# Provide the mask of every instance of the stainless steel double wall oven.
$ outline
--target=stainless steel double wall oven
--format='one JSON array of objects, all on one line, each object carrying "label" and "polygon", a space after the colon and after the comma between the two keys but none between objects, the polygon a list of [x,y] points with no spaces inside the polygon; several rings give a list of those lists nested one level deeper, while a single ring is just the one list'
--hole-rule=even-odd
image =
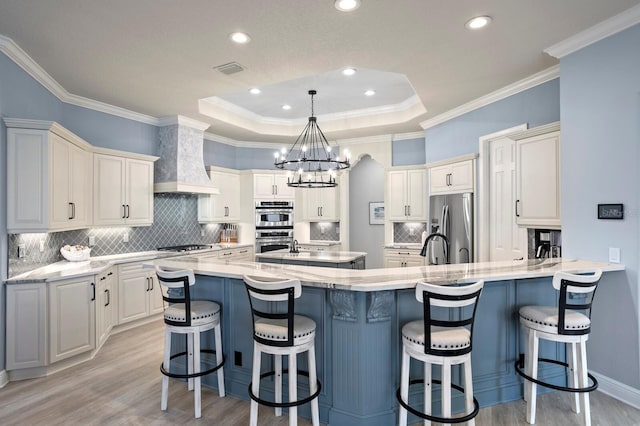
[{"label": "stainless steel double wall oven", "polygon": [[293,243],[294,206],[293,201],[256,201],[255,206],[255,252],[260,253],[287,248]]}]

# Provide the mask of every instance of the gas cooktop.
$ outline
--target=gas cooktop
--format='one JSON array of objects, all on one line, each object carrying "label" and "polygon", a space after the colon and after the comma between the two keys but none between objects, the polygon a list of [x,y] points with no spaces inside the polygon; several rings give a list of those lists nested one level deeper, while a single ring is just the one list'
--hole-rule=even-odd
[{"label": "gas cooktop", "polygon": [[189,244],[187,245],[170,246],[157,248],[158,251],[170,251],[179,252],[199,250],[208,249],[212,248],[212,245],[208,244]]}]

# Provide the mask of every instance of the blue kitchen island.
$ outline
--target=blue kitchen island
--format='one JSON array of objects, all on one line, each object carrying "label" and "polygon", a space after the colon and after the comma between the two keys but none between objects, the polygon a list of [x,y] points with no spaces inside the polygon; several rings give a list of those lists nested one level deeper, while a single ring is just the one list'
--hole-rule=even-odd
[{"label": "blue kitchen island", "polygon": [[[247,275],[300,279],[304,287],[302,297],[296,300],[296,312],[314,318],[316,325],[316,350],[318,377],[323,386],[319,401],[321,422],[331,425],[388,425],[397,423],[397,404],[395,393],[398,386],[401,348],[401,327],[405,323],[422,317],[422,306],[414,299],[415,282],[422,281],[450,285],[468,283],[483,279],[485,286],[477,309],[472,356],[475,395],[482,407],[521,398],[521,381],[514,371],[513,364],[523,350],[517,316],[519,306],[527,304],[557,305],[557,293],[552,287],[551,278],[555,272],[588,273],[598,268],[609,273],[622,273],[623,265],[564,259],[553,259],[361,270],[249,262],[229,262],[186,256],[152,261],[164,267],[193,269],[198,277],[191,297],[215,300],[222,305],[223,342],[226,359],[225,374],[227,392],[248,400],[247,388],[250,381],[253,344],[251,314],[242,276]],[[564,349],[559,345],[541,346],[541,357],[564,359]],[[564,370],[556,368],[541,368],[540,375],[548,380],[564,381]],[[418,388],[410,396],[410,402],[420,408]],[[308,395],[307,382],[300,382],[299,395]],[[212,376],[204,379],[207,386],[216,388],[216,378]],[[422,377],[422,370],[414,365],[411,378]],[[299,407],[299,415],[310,417],[309,407]],[[263,387],[260,394],[273,399],[268,386]],[[306,359],[299,358],[300,368],[306,369]],[[461,403],[454,392],[454,408]],[[459,383],[459,374],[454,372],[453,383]],[[434,399],[434,408],[439,404],[438,392]]]}]

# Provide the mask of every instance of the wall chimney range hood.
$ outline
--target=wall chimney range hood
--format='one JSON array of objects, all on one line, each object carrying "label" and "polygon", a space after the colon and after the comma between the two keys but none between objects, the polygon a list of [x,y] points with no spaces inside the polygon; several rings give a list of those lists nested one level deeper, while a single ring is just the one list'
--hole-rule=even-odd
[{"label": "wall chimney range hood", "polygon": [[210,125],[182,116],[162,118],[159,133],[160,148],[159,153],[160,159],[155,162],[154,181],[154,193],[176,193],[219,194],[219,190],[213,185],[206,172],[203,157],[203,149],[204,131]]}]

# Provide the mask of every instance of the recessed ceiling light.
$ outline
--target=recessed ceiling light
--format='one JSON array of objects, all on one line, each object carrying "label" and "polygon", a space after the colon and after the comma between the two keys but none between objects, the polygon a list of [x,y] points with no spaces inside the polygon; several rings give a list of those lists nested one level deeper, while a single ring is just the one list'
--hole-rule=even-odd
[{"label": "recessed ceiling light", "polygon": [[371,96],[375,95],[376,92],[373,90],[368,90],[363,93],[367,96]]},{"label": "recessed ceiling light", "polygon": [[342,71],[343,75],[347,76],[351,76],[355,74],[358,71],[354,68],[350,67],[348,68],[346,68]]},{"label": "recessed ceiling light", "polygon": [[469,29],[479,29],[484,27],[489,24],[492,20],[493,19],[489,16],[480,16],[470,19],[465,25],[465,27]]},{"label": "recessed ceiling light", "polygon": [[236,32],[229,35],[230,39],[235,42],[239,44],[245,44],[249,42],[250,38],[248,34],[240,32]]},{"label": "recessed ceiling light", "polygon": [[291,108],[291,106],[287,104],[283,105],[282,104],[282,109],[285,110],[290,110]]},{"label": "recessed ceiling light", "polygon": [[360,7],[360,0],[335,0],[335,1],[334,5],[336,9],[343,12],[347,12],[355,10]]},{"label": "recessed ceiling light", "polygon": [[250,87],[249,92],[252,94],[256,95],[261,93],[261,90],[258,88],[253,87],[255,88],[251,88]]}]

